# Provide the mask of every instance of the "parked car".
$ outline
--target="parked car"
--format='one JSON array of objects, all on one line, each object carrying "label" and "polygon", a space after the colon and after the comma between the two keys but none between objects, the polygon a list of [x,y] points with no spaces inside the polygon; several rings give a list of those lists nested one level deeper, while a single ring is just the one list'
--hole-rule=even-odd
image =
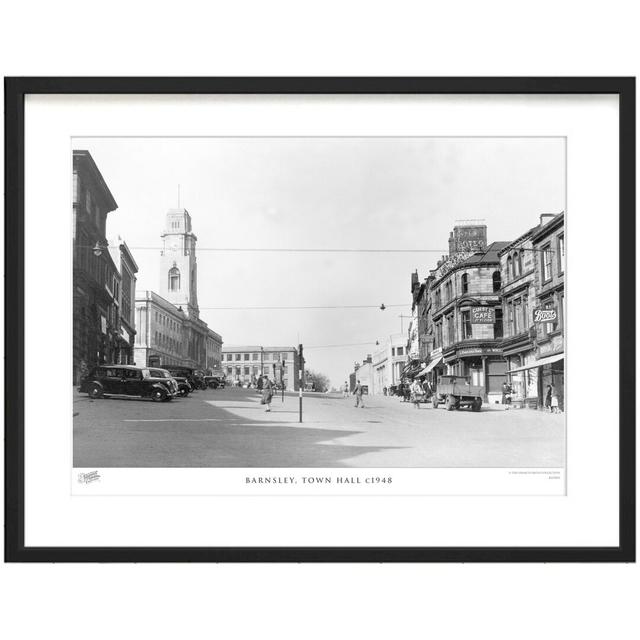
[{"label": "parked car", "polygon": [[223,374],[214,374],[212,375],[208,375],[204,376],[204,381],[205,387],[213,389],[220,388],[225,388],[225,378]]},{"label": "parked car", "polygon": [[169,368],[165,369],[150,368],[149,370],[152,377],[165,378],[172,378],[176,381],[178,388],[178,394],[182,397],[187,397],[188,395],[193,389],[185,376],[180,375],[180,371],[173,370]]},{"label": "parked car", "polygon": [[479,385],[471,385],[470,378],[465,376],[446,375],[440,377],[432,397],[433,408],[438,408],[440,403],[444,403],[445,407],[448,411],[456,410],[464,406],[470,407],[474,411],[480,411],[482,404],[485,391],[484,387]]},{"label": "parked car", "polygon": [[168,366],[160,367],[165,369],[170,372],[173,377],[177,380],[180,378],[185,378],[192,391],[196,390],[196,382],[194,376],[194,370],[189,367],[178,365],[166,365]]},{"label": "parked car", "polygon": [[[81,381],[79,391],[86,393],[93,399],[117,395],[126,396],[148,397],[155,401],[169,401],[179,393],[178,385],[171,376],[153,376],[150,369],[129,365],[100,365],[93,368]],[[153,369],[154,372],[163,370]]]}]

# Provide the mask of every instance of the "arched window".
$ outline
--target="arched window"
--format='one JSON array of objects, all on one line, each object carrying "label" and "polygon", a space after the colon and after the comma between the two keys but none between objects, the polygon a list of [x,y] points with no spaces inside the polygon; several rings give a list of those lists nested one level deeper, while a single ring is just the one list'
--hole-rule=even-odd
[{"label": "arched window", "polygon": [[500,291],[501,287],[501,276],[500,271],[495,271],[492,276],[493,282],[493,291],[496,292]]},{"label": "arched window", "polygon": [[461,282],[462,292],[464,294],[468,293],[469,281],[469,277],[467,273],[464,273],[461,278]]},{"label": "arched window", "polygon": [[169,291],[180,291],[180,270],[176,267],[174,267],[169,270],[168,277],[168,287]]},{"label": "arched window", "polygon": [[507,259],[507,280],[511,279],[513,276],[513,261],[511,256],[510,255]]},{"label": "arched window", "polygon": [[514,277],[517,277],[521,275],[521,254],[517,252],[515,252],[513,256],[513,263]]}]

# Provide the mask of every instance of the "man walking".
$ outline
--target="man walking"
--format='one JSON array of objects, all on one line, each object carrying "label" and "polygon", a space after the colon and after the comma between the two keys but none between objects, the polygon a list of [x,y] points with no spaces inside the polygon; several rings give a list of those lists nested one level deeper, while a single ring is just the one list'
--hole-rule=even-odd
[{"label": "man walking", "polygon": [[353,392],[356,398],[356,402],[355,407],[359,407],[364,408],[363,394],[363,390],[359,380],[358,380]]},{"label": "man walking", "polygon": [[348,398],[349,394],[349,387],[347,382],[345,381],[343,388],[343,398]]}]

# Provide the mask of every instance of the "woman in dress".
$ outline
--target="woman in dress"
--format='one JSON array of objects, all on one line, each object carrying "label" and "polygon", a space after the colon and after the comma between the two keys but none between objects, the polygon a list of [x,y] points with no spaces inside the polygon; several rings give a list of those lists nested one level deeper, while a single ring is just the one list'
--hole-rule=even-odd
[{"label": "woman in dress", "polygon": [[262,395],[261,404],[266,405],[266,412],[271,412],[270,405],[274,394],[273,391],[273,385],[266,374],[263,377],[262,391]]}]

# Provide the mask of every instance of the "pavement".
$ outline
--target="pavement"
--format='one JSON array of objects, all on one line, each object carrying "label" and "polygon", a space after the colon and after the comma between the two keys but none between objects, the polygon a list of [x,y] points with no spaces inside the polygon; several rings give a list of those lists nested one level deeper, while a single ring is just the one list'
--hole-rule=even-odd
[{"label": "pavement", "polygon": [[138,398],[105,398],[94,400],[74,390],[74,467],[83,467],[471,467],[562,467],[565,459],[565,415],[524,409],[506,411],[498,405],[484,406],[480,413],[467,410],[452,411],[421,404],[420,410],[396,397],[365,396],[365,408],[354,408],[354,397],[344,398],[338,394],[305,394],[303,400],[303,423],[299,422],[298,394],[286,393],[283,403],[279,394],[273,400],[271,413],[267,413],[256,391],[237,388],[196,391],[188,397],[160,403]]}]

